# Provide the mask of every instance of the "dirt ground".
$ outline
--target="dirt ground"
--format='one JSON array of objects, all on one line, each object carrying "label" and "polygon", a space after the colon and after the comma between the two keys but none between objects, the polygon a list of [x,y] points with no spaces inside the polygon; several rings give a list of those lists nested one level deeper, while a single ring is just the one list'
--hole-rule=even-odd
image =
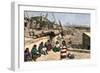
[{"label": "dirt ground", "polygon": [[[48,52],[48,55],[41,55],[41,57],[38,58],[38,57],[36,61],[49,61],[49,60],[60,60],[60,52],[53,52],[52,50]],[[46,42],[48,40],[48,37],[43,37],[35,40],[33,42],[31,38],[26,38],[27,41],[26,43],[27,45],[25,45],[25,48],[27,48],[28,47],[30,52],[34,44],[37,44],[38,45],[41,41]],[[68,51],[69,53],[74,54],[75,58],[74,59],[89,59],[90,58],[90,52],[84,52],[84,49],[79,49],[79,50],[83,50],[83,52],[80,52],[80,51]],[[71,50],[77,49],[76,48],[73,48]],[[27,42],[31,40],[31,42]],[[68,58],[65,59],[68,60]],[[70,48],[69,48],[70,49]]]},{"label": "dirt ground", "polygon": [[[56,53],[52,51],[51,51],[47,53],[49,54],[47,55],[41,55],[41,57],[37,58],[36,62],[37,61],[42,61],[55,60],[60,60],[60,52],[56,52]],[[90,57],[90,53],[75,52],[69,51],[67,52],[69,52],[73,54],[74,54],[75,58],[73,59],[89,59]],[[66,58],[67,61],[69,58]]]}]

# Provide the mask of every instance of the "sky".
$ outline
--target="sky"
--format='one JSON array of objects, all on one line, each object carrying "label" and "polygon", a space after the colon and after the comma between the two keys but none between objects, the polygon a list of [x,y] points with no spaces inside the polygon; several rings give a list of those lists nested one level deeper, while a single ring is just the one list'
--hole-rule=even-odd
[{"label": "sky", "polygon": [[47,17],[50,21],[54,21],[55,19],[56,23],[60,23],[58,21],[60,20],[63,26],[64,25],[73,25],[86,26],[90,26],[90,14],[86,13],[74,13],[60,12],[46,12],[32,11],[24,11],[25,16],[34,17],[34,16],[38,16],[43,15],[41,16],[46,16],[46,14],[48,14]]}]

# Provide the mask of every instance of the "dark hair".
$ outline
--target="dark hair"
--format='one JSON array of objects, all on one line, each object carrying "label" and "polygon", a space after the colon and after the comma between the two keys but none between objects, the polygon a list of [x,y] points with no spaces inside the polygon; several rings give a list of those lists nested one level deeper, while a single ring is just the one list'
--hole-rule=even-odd
[{"label": "dark hair", "polygon": [[29,50],[29,48],[26,48],[26,50]]},{"label": "dark hair", "polygon": [[35,47],[37,47],[37,45],[32,46]]},{"label": "dark hair", "polygon": [[57,42],[56,40],[56,44],[59,44],[58,40]]},{"label": "dark hair", "polygon": [[50,42],[50,40],[47,41]]},{"label": "dark hair", "polygon": [[66,43],[63,39],[62,44],[65,45],[66,45]]},{"label": "dark hair", "polygon": [[39,43],[42,44],[43,44],[43,42]]},{"label": "dark hair", "polygon": [[27,48],[26,47],[25,52],[29,51],[29,48]]}]

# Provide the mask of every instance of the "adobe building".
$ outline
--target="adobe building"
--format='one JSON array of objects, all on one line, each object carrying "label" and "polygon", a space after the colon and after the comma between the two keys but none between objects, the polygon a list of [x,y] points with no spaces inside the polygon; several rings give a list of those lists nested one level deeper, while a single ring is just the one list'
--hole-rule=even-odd
[{"label": "adobe building", "polygon": [[90,49],[90,41],[91,35],[90,37],[90,32],[84,32],[82,36],[83,41],[82,46],[83,44],[83,49],[91,50]]}]

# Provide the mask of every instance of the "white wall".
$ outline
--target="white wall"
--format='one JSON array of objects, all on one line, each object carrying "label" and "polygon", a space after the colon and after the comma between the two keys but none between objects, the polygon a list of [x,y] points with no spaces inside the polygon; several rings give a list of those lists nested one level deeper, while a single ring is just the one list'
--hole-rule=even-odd
[{"label": "white wall", "polygon": [[[11,35],[11,1],[15,1],[13,0],[1,0],[0,3],[0,73],[6,72],[10,73],[13,72],[9,70],[10,66],[11,56],[10,58],[11,48],[11,37],[10,39]],[[100,4],[99,0],[31,0],[29,1],[33,1],[33,3],[37,4],[41,4],[52,5],[50,4],[57,5],[62,5],[66,6],[68,4],[81,5],[92,6],[90,5],[94,6],[98,9],[97,12],[97,20],[96,18],[97,22],[96,20],[97,23],[95,29],[96,27],[96,31],[94,28],[95,36],[94,38],[98,41],[95,42],[95,46],[99,49],[97,49],[98,53],[99,53],[100,49],[99,42],[98,40],[100,40],[100,32],[99,34],[100,28],[100,20],[99,22],[100,16],[100,6],[99,2]],[[100,63],[98,63],[99,65],[99,67],[83,67],[78,68],[72,67],[72,68],[70,67],[66,69],[66,68],[60,70],[56,69],[50,70],[46,70],[34,71],[39,73],[40,71],[41,73],[43,72],[47,73],[45,72],[54,72],[58,73],[57,72],[59,73],[64,72],[68,73],[69,72],[76,72],[81,73],[79,72],[84,73],[88,72],[90,73],[90,72],[94,73],[95,71],[95,73],[99,72],[98,69],[99,68],[100,68]],[[30,0],[20,0],[18,1],[23,1],[27,2]],[[100,56],[97,56],[98,58],[98,62],[100,62]],[[33,71],[35,70],[31,71],[29,72],[35,72]],[[26,72],[28,72],[27,70]],[[100,55],[100,54],[98,54],[99,55]]]}]

